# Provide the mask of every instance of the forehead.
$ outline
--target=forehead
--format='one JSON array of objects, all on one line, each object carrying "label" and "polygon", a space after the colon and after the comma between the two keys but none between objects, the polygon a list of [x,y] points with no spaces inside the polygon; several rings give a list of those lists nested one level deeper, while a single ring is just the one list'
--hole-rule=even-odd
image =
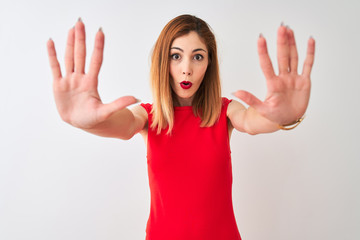
[{"label": "forehead", "polygon": [[207,51],[207,49],[206,44],[205,44],[203,39],[194,31],[190,31],[188,34],[181,36],[175,39],[174,40],[171,46],[172,47],[178,47],[184,50],[191,50],[199,48],[201,48]]}]

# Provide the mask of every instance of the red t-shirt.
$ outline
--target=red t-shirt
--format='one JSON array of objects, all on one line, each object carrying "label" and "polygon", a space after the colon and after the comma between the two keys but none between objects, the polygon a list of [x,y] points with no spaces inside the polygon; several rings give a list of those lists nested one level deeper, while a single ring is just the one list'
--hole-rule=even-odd
[{"label": "red t-shirt", "polygon": [[174,125],[171,135],[166,135],[167,129],[165,129],[158,135],[150,128],[152,121],[151,104],[141,104],[148,113],[148,124],[147,159],[151,201],[150,213],[146,229],[146,240],[241,240],[233,211],[232,198],[232,170],[228,131],[227,118],[226,114],[228,105],[231,101],[223,97],[223,105],[219,121],[211,127],[200,127],[201,119],[194,116],[191,106],[174,108]]}]

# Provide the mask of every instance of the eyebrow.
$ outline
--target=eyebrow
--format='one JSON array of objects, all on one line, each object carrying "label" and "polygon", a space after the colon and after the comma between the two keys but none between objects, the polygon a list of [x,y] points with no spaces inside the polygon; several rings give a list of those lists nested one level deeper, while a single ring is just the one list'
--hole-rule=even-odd
[{"label": "eyebrow", "polygon": [[[192,52],[202,51],[206,52],[207,51],[201,48],[196,48],[198,49],[194,49]],[[178,47],[173,47],[170,49],[176,49],[182,52],[184,52],[184,50]]]}]

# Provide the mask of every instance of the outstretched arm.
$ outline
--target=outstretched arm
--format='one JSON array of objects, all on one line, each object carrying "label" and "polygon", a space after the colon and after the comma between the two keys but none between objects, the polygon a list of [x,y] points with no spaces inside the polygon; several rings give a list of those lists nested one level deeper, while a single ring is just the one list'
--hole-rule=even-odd
[{"label": "outstretched arm", "polygon": [[104,34],[100,28],[96,35],[94,49],[91,59],[89,71],[85,73],[86,46],[85,43],[85,27],[82,21],[79,19],[74,28],[69,30],[65,55],[65,68],[66,72],[65,76],[62,75],[59,63],[56,54],[54,43],[50,38],[47,45],[49,60],[53,76],[53,89],[56,105],[61,118],[66,122],[76,127],[97,135],[108,137],[114,137],[124,139],[128,139],[144,128],[147,120],[147,115],[141,110],[139,106],[134,108],[136,110],[129,110],[126,107],[137,102],[137,99],[132,96],[128,96],[122,97],[108,104],[103,104],[98,92],[98,76],[103,61],[104,39]]},{"label": "outstretched arm", "polygon": [[278,30],[277,45],[277,56],[279,68],[279,75],[275,74],[267,49],[266,41],[264,37],[260,35],[258,42],[258,50],[260,65],[266,79],[267,87],[267,95],[264,101],[260,100],[252,94],[241,89],[233,94],[250,106],[247,110],[242,104],[235,101],[231,102],[228,109],[228,116],[233,127],[237,130],[253,134],[273,132],[279,129],[279,125],[285,126],[295,122],[303,116],[307,108],[310,96],[310,92],[311,84],[310,75],[314,60],[315,46],[315,41],[312,37],[308,41],[307,53],[303,68],[302,74],[298,74],[298,55],[293,31],[289,28],[281,25]]}]

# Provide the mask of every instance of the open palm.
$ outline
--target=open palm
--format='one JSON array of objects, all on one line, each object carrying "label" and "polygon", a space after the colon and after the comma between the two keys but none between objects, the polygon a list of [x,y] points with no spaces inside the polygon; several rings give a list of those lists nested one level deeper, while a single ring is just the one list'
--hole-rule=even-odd
[{"label": "open palm", "polygon": [[103,104],[98,92],[98,76],[103,61],[104,39],[104,35],[101,29],[96,33],[95,44],[88,73],[85,73],[86,45],[85,42],[85,26],[80,19],[73,28],[69,30],[65,55],[65,63],[66,75],[62,76],[53,41],[50,39],[47,44],[49,60],[53,76],[53,88],[55,100],[59,114],[63,120],[76,127],[88,129],[93,127],[109,118],[113,113],[137,101],[134,97],[130,96],[122,97],[108,104]]},{"label": "open palm", "polygon": [[279,75],[275,74],[267,49],[266,41],[264,37],[260,36],[258,40],[258,51],[261,68],[265,76],[267,85],[267,95],[264,101],[260,100],[252,94],[244,90],[240,90],[235,93],[236,96],[252,107],[263,116],[272,121],[279,124],[284,125],[291,123],[303,116],[307,108],[310,96],[311,81],[310,76],[311,71],[314,60],[315,46],[315,41],[311,37],[308,41],[307,55],[305,60],[302,74],[298,74],[298,55],[293,31],[289,28],[281,25],[278,30],[277,45],[277,54],[279,70]]}]

